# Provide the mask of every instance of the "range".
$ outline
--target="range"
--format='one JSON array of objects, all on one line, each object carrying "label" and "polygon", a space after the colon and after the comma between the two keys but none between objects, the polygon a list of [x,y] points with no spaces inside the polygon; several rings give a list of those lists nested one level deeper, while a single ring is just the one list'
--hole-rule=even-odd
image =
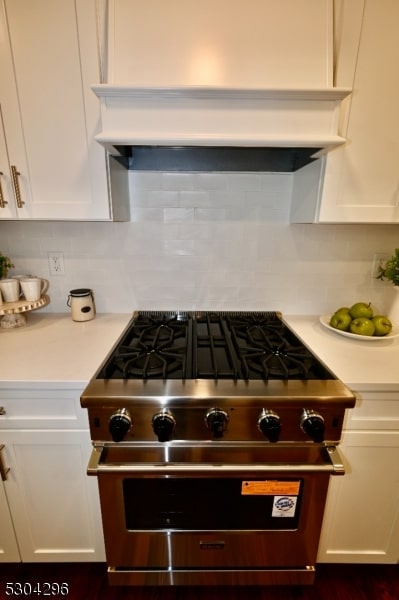
[{"label": "range", "polygon": [[81,396],[81,403],[88,411],[93,450],[87,472],[98,477],[109,578],[111,585],[207,585],[308,584],[314,582],[316,557],[330,475],[345,473],[338,449],[345,411],[356,403],[353,393],[329,371],[288,327],[278,312],[137,312]]}]

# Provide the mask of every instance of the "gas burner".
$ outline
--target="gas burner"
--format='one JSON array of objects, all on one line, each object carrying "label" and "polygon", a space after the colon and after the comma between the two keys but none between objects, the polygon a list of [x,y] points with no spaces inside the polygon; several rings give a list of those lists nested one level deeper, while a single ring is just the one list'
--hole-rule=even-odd
[{"label": "gas burner", "polygon": [[257,350],[248,348],[248,353],[243,353],[241,358],[246,380],[251,378],[251,372],[258,373],[263,379],[267,380],[272,378],[287,379],[309,379],[309,370],[304,361],[304,357],[299,354],[296,355],[283,348],[279,349],[271,349],[268,351]]},{"label": "gas burner", "polygon": [[119,367],[123,378],[140,378],[145,379],[157,377],[167,378],[167,375],[172,373],[181,368],[185,361],[184,356],[160,348],[156,349],[150,349],[139,342],[141,348],[136,351],[126,350],[122,347],[120,353],[115,357],[116,367]]},{"label": "gas burner", "polygon": [[311,368],[314,361],[312,356],[303,345],[298,343],[294,344],[290,342],[290,333],[279,318],[268,318],[252,316],[248,319],[230,319],[229,324],[232,334],[233,342],[242,365],[244,378],[249,379],[256,373],[266,380],[271,378],[290,379],[308,379],[311,375]]},{"label": "gas burner", "polygon": [[133,326],[114,353],[113,358],[105,368],[104,373],[105,378],[141,379],[160,378],[165,379],[175,374],[184,379],[186,375],[187,346],[188,342],[187,330],[187,321],[180,316],[152,315],[143,314],[138,317]]}]

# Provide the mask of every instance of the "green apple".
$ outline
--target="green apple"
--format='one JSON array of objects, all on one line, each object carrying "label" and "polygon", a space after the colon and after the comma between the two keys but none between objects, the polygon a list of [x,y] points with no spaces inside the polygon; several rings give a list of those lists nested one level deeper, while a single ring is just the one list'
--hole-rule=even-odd
[{"label": "green apple", "polygon": [[374,336],[384,336],[391,332],[392,328],[392,322],[386,316],[382,315],[378,315],[372,318],[372,322],[374,323],[375,329]]},{"label": "green apple", "polygon": [[367,304],[363,302],[359,302],[352,305],[349,311],[350,314],[353,319],[360,318],[364,318],[371,319],[373,316],[373,310],[370,303]]},{"label": "green apple", "polygon": [[344,331],[348,331],[351,323],[352,319],[349,313],[344,310],[346,309],[341,309],[334,313],[330,319],[330,326],[337,329]]},{"label": "green apple", "polygon": [[349,307],[341,307],[334,312],[336,313],[340,313],[342,312],[349,313],[350,309]]},{"label": "green apple", "polygon": [[365,336],[373,336],[375,331],[375,326],[372,320],[365,317],[359,317],[352,320],[350,326],[350,332],[354,334]]}]

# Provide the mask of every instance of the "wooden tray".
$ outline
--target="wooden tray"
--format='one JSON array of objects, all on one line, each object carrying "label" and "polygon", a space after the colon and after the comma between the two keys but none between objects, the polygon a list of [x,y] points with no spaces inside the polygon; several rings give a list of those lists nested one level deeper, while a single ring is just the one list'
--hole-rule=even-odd
[{"label": "wooden tray", "polygon": [[21,313],[34,310],[40,308],[49,304],[50,300],[49,296],[45,294],[41,296],[40,300],[32,301],[21,300],[14,302],[4,303],[0,307],[0,315],[5,315]]}]

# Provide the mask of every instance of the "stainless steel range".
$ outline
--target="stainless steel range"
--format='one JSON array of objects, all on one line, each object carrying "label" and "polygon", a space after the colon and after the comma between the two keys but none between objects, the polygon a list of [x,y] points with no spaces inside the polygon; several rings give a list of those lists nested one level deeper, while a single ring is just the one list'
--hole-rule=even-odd
[{"label": "stainless steel range", "polygon": [[314,581],[317,551],[330,475],[344,475],[344,467],[336,447],[340,440],[345,409],[354,406],[355,397],[289,329],[278,312],[201,312],[195,313],[137,312],[81,397],[81,404],[88,409],[93,449],[87,473],[98,477],[109,578],[109,583],[122,585],[309,584]]}]

